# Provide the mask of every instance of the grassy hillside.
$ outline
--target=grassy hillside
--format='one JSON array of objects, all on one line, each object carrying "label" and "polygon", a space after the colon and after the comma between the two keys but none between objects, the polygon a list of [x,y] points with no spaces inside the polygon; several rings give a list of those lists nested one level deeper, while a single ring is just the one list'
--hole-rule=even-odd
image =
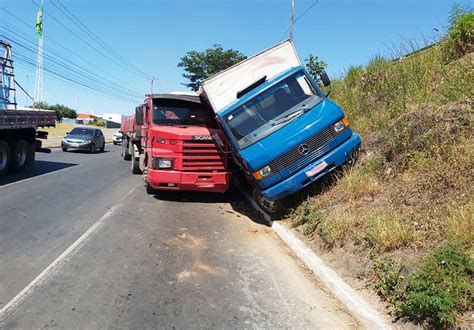
[{"label": "grassy hillside", "polygon": [[430,326],[448,326],[456,323],[465,311],[472,309],[474,254],[474,191],[472,181],[474,174],[473,112],[472,101],[474,86],[474,57],[472,42],[474,35],[474,13],[462,15],[453,23],[446,38],[433,47],[395,62],[379,57],[373,58],[367,66],[351,68],[343,79],[333,84],[331,97],[344,109],[350,120],[352,128],[363,137],[363,148],[358,161],[333,180],[326,180],[304,201],[288,217],[292,226],[297,227],[316,245],[327,250],[343,249],[348,257],[358,261],[359,268],[352,271],[366,279],[381,297],[392,304],[395,317]]}]

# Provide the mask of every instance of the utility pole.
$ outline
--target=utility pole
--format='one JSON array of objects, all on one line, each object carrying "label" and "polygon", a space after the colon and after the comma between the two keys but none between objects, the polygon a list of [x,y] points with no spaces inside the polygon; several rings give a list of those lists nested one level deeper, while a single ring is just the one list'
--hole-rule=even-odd
[{"label": "utility pole", "polygon": [[150,93],[153,94],[153,92],[154,80],[158,80],[158,78],[156,77],[147,77],[146,79],[150,80],[151,82],[151,88]]},{"label": "utility pole", "polygon": [[291,7],[291,13],[290,30],[290,40],[293,41],[294,23],[294,10],[295,0],[292,0]]}]

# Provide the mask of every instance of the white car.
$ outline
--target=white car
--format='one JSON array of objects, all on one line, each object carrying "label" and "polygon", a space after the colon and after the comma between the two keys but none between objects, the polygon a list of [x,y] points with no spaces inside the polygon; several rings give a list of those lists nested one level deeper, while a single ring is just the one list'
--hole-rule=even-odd
[{"label": "white car", "polygon": [[113,139],[113,143],[114,145],[121,144],[122,142],[122,132],[121,134],[118,130],[115,134],[114,132]]}]

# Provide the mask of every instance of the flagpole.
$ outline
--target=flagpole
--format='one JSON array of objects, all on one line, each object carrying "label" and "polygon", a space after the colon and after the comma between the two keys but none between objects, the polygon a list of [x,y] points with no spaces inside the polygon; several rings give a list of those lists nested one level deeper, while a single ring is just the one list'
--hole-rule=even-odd
[{"label": "flagpole", "polygon": [[33,109],[39,103],[43,101],[43,12],[44,0],[42,0],[37,16],[36,27],[36,32],[38,36],[38,49],[36,70],[35,91],[34,96]]}]

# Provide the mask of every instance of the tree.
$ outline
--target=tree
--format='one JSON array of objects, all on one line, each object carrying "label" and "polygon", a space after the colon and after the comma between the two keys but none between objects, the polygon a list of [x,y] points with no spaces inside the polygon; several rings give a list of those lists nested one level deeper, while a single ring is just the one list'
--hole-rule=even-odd
[{"label": "tree", "polygon": [[190,81],[182,84],[188,87],[193,91],[198,91],[199,87],[203,80],[245,59],[247,57],[238,51],[232,49],[224,50],[221,45],[217,44],[212,47],[201,52],[195,51],[191,51],[181,58],[178,67],[182,67],[186,73],[182,76]]},{"label": "tree", "polygon": [[57,121],[62,123],[63,118],[72,118],[76,119],[77,115],[76,111],[66,106],[61,104],[49,105],[48,103],[44,102],[40,102],[35,105],[35,108],[39,109],[52,110],[56,112]]},{"label": "tree", "polygon": [[307,57],[309,58],[305,59],[306,65],[306,67],[308,71],[315,81],[320,82],[319,74],[322,71],[327,67],[327,64],[323,61],[318,59],[318,57],[311,54]]}]

